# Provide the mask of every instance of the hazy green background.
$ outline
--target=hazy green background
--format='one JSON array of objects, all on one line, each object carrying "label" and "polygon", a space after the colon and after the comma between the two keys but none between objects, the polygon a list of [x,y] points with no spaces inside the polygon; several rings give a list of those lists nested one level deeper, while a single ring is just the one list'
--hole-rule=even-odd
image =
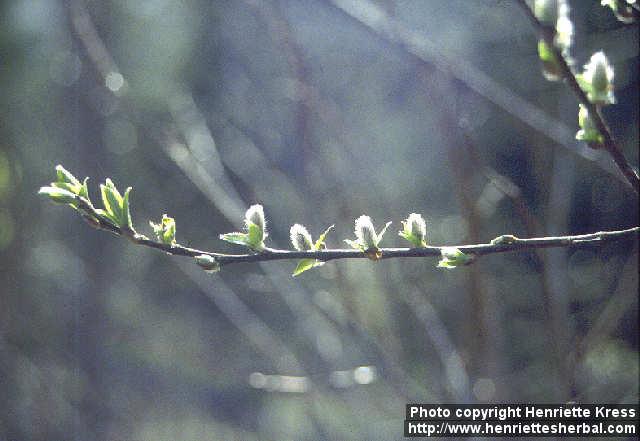
[{"label": "hazy green background", "polygon": [[[75,213],[39,198],[35,191],[52,180],[58,162],[81,177],[90,176],[94,201],[98,183],[111,176],[119,187],[132,186],[133,219],[139,230],[149,234],[148,221],[167,213],[176,218],[179,242],[216,251],[241,251],[218,240],[218,234],[240,229],[243,212],[251,202],[265,205],[272,246],[287,247],[290,224],[303,222],[314,236],[333,223],[329,247],[343,247],[342,239],[353,237],[353,220],[365,212],[379,225],[394,221],[382,244],[400,247],[399,224],[411,211],[425,214],[431,244],[485,242],[502,233],[526,236],[592,232],[638,225],[638,200],[611,167],[609,156],[576,143],[577,103],[565,86],[543,80],[536,56],[536,37],[524,15],[511,1],[479,0],[353,2],[345,0],[136,1],[20,0],[0,3],[0,440],[9,440],[400,439],[407,402],[638,402],[637,244],[629,242],[579,249],[487,256],[472,266],[451,271],[435,268],[436,260],[337,261],[292,280],[293,261],[229,266],[218,275],[206,275],[187,259],[172,257],[90,229]],[[617,104],[604,112],[632,164],[638,165],[638,26],[623,26],[595,1],[570,1],[576,30],[575,59],[578,67],[603,48],[615,66]]]}]

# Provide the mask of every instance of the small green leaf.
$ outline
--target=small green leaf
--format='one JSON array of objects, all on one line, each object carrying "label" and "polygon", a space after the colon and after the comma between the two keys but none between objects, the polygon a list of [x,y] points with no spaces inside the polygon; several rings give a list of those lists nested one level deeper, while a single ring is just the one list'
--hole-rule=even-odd
[{"label": "small green leaf", "polygon": [[391,220],[390,222],[387,222],[383,228],[377,236],[377,241],[376,246],[379,244],[388,227],[392,224]]},{"label": "small green leaf", "polygon": [[132,190],[132,187],[128,187],[125,191],[124,197],[123,198],[121,211],[123,216],[123,222],[120,226],[124,228],[127,228],[132,231],[134,230],[130,211],[129,198],[130,191]]},{"label": "small green leaf", "polygon": [[420,238],[416,235],[405,229],[406,230],[400,231],[399,230],[398,235],[411,243],[414,247],[419,248],[423,248],[427,246],[426,241],[422,238]]},{"label": "small green leaf", "polygon": [[218,237],[222,240],[235,244],[247,246],[248,244],[248,233],[235,232],[231,233],[222,234]]},{"label": "small green leaf", "polygon": [[293,274],[294,277],[318,265],[316,265],[317,261],[314,259],[304,259],[300,261],[299,262],[294,271]]},{"label": "small green leaf", "polygon": [[79,193],[81,189],[81,185],[75,185],[71,183],[63,182],[52,182],[51,186],[66,190],[74,194],[79,194]]},{"label": "small green leaf", "polygon": [[82,186],[78,179],[61,165],[57,165],[55,168],[57,177],[57,183],[66,183],[70,184],[74,186]]},{"label": "small green leaf", "polygon": [[111,223],[115,225],[114,222],[104,209],[95,209],[95,211],[102,219],[106,220]]},{"label": "small green leaf", "polygon": [[122,210],[123,201],[122,197],[111,180],[107,177],[105,184],[100,184],[102,200],[107,216],[118,226],[122,226],[125,220]]},{"label": "small green leaf", "polygon": [[49,186],[45,186],[40,188],[38,194],[45,195],[49,197],[54,203],[75,204],[76,202],[76,195],[70,191],[57,187]]},{"label": "small green leaf", "polygon": [[176,224],[174,219],[163,214],[162,225],[162,239],[164,243],[171,244],[175,243],[176,228]]},{"label": "small green leaf", "polygon": [[313,247],[314,250],[321,250],[325,245],[325,240],[326,236],[330,231],[330,230],[334,228],[334,225],[332,225],[326,229],[318,238]]},{"label": "small green leaf", "polygon": [[90,202],[89,194],[88,189],[88,183],[89,177],[86,177],[84,180],[80,190],[78,194],[83,197],[89,202]]},{"label": "small green leaf", "polygon": [[102,211],[104,216],[108,218],[110,221],[116,225],[119,225],[119,219],[115,215],[112,208],[108,198],[107,194],[109,190],[104,184],[100,184],[100,189],[103,206],[106,207]]},{"label": "small green leaf", "polygon": [[[79,195],[84,197],[88,200],[88,193],[85,197],[83,190],[83,185],[69,172],[60,165],[57,165],[55,169],[56,169],[56,182],[51,183],[50,186],[64,190],[69,192],[75,195]],[[70,204],[74,209],[78,209],[77,200]]]},{"label": "small green leaf", "polygon": [[358,241],[351,240],[349,239],[345,239],[344,242],[351,246],[353,248],[359,250],[364,251],[364,246]]},{"label": "small green leaf", "polygon": [[248,231],[247,236],[247,240],[246,244],[251,248],[258,251],[264,249],[264,245],[263,241],[264,237],[264,232],[260,226],[251,222],[247,222],[247,227]]},{"label": "small green leaf", "polygon": [[403,230],[398,232],[398,235],[411,243],[415,248],[415,246],[419,246],[419,241],[417,237],[410,232],[405,230]]}]

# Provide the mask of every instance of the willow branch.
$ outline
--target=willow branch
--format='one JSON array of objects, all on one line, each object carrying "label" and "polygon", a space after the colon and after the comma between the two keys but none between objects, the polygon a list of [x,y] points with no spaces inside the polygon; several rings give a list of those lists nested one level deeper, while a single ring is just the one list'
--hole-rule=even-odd
[{"label": "willow branch", "polygon": [[[134,243],[163,251],[171,255],[191,257],[206,255],[213,257],[221,264],[260,262],[278,260],[316,259],[324,262],[339,259],[353,259],[372,258],[370,253],[352,249],[328,249],[317,251],[297,251],[268,248],[261,252],[242,254],[228,254],[205,251],[176,244],[170,245],[150,239],[146,236],[125,228],[118,227],[102,217],[88,201],[82,197],[76,196],[78,208],[85,220],[95,228],[107,231],[117,235],[125,237]],[[589,234],[533,238],[523,239],[510,237],[508,241],[497,243],[465,244],[453,246],[464,253],[477,256],[500,253],[522,251],[542,248],[565,247],[576,247],[637,238],[640,233],[640,226],[617,231],[602,231]],[[441,257],[444,246],[428,246],[420,248],[380,248],[380,259],[405,257],[409,258],[430,257]]]},{"label": "willow branch", "polygon": [[565,58],[554,42],[555,31],[541,23],[527,4],[525,0],[516,0],[529,19],[536,29],[539,35],[550,49],[558,63],[560,68],[562,77],[566,80],[567,84],[577,99],[588,111],[590,117],[599,132],[603,138],[603,143],[604,147],[612,157],[616,165],[634,189],[637,194],[640,190],[640,179],[638,175],[628,162],[622,151],[613,138],[611,131],[601,113],[600,108],[589,100],[586,94],[578,83],[575,75],[571,69]]}]

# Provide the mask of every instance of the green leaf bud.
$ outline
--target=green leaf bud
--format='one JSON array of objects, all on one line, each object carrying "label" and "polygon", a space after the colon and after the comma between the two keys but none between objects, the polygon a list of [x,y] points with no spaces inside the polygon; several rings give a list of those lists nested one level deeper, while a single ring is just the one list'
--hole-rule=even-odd
[{"label": "green leaf bud", "polygon": [[442,247],[441,250],[441,255],[442,257],[437,266],[440,267],[450,269],[463,265],[469,265],[473,260],[473,256],[464,253],[455,247]]},{"label": "green leaf bud", "polygon": [[220,239],[232,243],[246,246],[255,251],[263,251],[265,247],[264,240],[268,235],[266,231],[266,222],[262,205],[257,204],[252,206],[246,211],[244,220],[246,233],[238,232],[223,234],[220,235]]},{"label": "green leaf bud", "polygon": [[[292,243],[295,249],[299,251],[311,250],[314,251],[319,251],[325,248],[325,238],[329,231],[334,227],[333,225],[327,228],[318,238],[314,244],[311,237],[305,227],[299,224],[296,224],[291,227],[290,234]],[[325,262],[315,259],[303,259],[299,261],[293,274],[294,277],[312,268],[324,265]]]},{"label": "green leaf bud", "polygon": [[518,238],[516,236],[512,235],[501,235],[491,240],[490,244],[495,245],[512,244],[516,242],[517,242]]},{"label": "green leaf bud", "polygon": [[[82,196],[89,202],[88,191],[86,188],[86,178],[84,184],[80,183],[78,179],[61,165],[57,165],[55,168],[56,172],[56,181],[51,184],[51,186],[63,189],[68,191],[74,194]],[[76,204],[71,204],[77,209]]]},{"label": "green leaf bud", "polygon": [[196,262],[200,267],[204,269],[205,272],[212,273],[219,272],[221,268],[220,264],[213,256],[202,254],[204,255],[199,255],[194,258]]},{"label": "green leaf bud", "polygon": [[[101,196],[104,207],[105,216],[115,225],[126,231],[135,232],[132,222],[129,203],[129,196],[132,188],[128,187],[125,192],[124,196],[122,196],[111,179],[107,178],[104,184],[100,184]],[[83,192],[86,190],[82,189],[80,190]]]},{"label": "green leaf bud", "polygon": [[419,214],[415,213],[411,213],[405,221],[402,221],[403,226],[403,230],[399,231],[399,235],[414,245],[414,247],[426,247],[426,223],[423,217]]},{"label": "green leaf bud", "polygon": [[593,122],[586,107],[580,104],[578,117],[580,130],[576,134],[576,139],[587,143],[592,148],[597,149],[601,148],[604,142],[604,138]]},{"label": "green leaf bud", "polygon": [[[71,199],[68,193],[83,198],[83,202],[90,207],[94,208],[90,200],[87,186],[88,178],[82,183],[71,173],[61,165],[55,166],[56,176],[56,181],[51,183],[49,186],[41,188],[39,193],[48,195],[53,202],[69,204],[73,208],[81,211],[82,216],[91,216],[80,208],[80,202],[78,198]],[[63,190],[63,192],[51,190],[53,188]]]},{"label": "green leaf bud", "polygon": [[122,209],[123,203],[123,199],[119,192],[111,180],[107,177],[105,184],[101,184],[100,187],[102,200],[106,216],[117,226],[120,227],[125,220]]},{"label": "green leaf bud", "polygon": [[174,219],[170,217],[165,214],[163,214],[161,221],[157,224],[150,221],[149,224],[153,229],[158,241],[167,245],[174,245],[176,242],[175,238],[176,232],[176,224]]},{"label": "green leaf bud", "polygon": [[369,216],[363,215],[355,220],[355,229],[356,241],[346,239],[345,242],[354,248],[364,251],[371,250],[376,250],[383,236],[391,222],[388,222],[378,234],[377,234]]}]

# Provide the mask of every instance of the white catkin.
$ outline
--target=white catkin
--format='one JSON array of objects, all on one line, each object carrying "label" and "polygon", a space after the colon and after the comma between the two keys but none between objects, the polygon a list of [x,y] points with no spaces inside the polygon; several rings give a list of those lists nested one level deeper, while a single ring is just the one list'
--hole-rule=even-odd
[{"label": "white catkin", "polygon": [[592,55],[589,63],[585,65],[584,77],[592,86],[595,89],[599,92],[606,92],[611,83],[613,82],[614,72],[604,52],[600,51]]},{"label": "white catkin", "polygon": [[313,245],[311,236],[307,230],[303,225],[298,224],[294,224],[290,230],[290,236],[292,244],[296,250],[300,251],[304,251],[312,249]]},{"label": "white catkin", "polygon": [[262,205],[257,204],[249,207],[245,215],[245,219],[250,222],[256,225],[263,231],[265,231],[265,219],[263,207]]},{"label": "white catkin", "polygon": [[355,234],[360,243],[366,248],[369,248],[377,246],[378,238],[373,225],[370,216],[363,215],[356,219],[355,224]]},{"label": "white catkin", "polygon": [[411,233],[419,239],[422,240],[426,239],[426,222],[420,214],[415,213],[411,213],[407,220],[408,225],[409,223]]}]

